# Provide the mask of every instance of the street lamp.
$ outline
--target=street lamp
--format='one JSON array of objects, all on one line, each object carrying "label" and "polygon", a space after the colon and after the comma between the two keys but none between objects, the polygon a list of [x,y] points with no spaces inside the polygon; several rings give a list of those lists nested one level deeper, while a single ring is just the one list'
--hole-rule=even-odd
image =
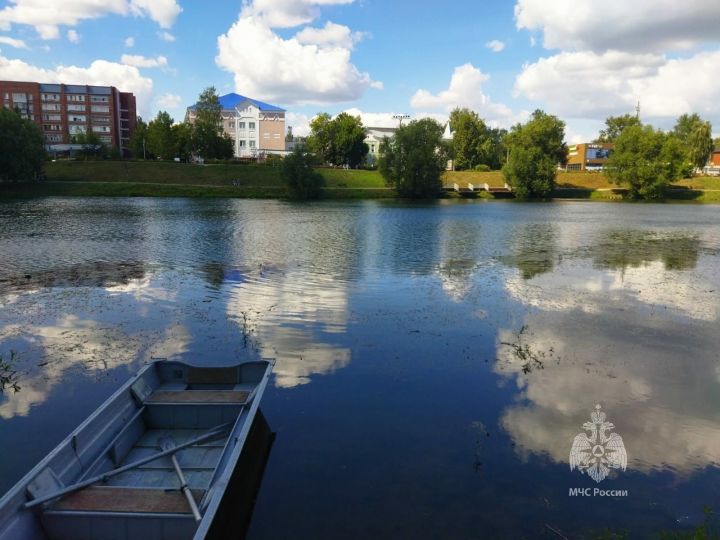
[{"label": "street lamp", "polygon": [[399,127],[402,127],[402,121],[405,119],[409,119],[410,117],[410,115],[404,114],[397,114],[392,116],[392,118],[399,121]]}]

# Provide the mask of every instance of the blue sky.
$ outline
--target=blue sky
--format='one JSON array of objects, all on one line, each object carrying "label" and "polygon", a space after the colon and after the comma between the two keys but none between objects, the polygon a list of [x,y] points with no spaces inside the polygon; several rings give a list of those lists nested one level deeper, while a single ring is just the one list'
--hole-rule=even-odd
[{"label": "blue sky", "polygon": [[720,66],[720,4],[715,0],[689,0],[683,3],[648,0],[625,1],[553,0],[448,1],[443,3],[367,0],[251,0],[244,2],[192,2],[188,0],[1,0],[0,5],[0,79],[39,80],[113,85],[136,93],[141,114],[148,118],[163,108],[178,121],[203,88],[213,84],[221,94],[234,91],[285,107],[297,134],[306,131],[309,119],[320,110],[335,113],[345,110],[362,115],[366,125],[392,125],[392,113],[407,113],[415,117],[431,116],[443,121],[454,106],[468,106],[492,124],[507,127],[526,118],[531,111],[539,107],[566,120],[568,142],[593,138],[607,115],[631,112],[639,100],[644,120],[668,129],[682,112],[697,112],[720,127],[720,90],[715,78]]}]

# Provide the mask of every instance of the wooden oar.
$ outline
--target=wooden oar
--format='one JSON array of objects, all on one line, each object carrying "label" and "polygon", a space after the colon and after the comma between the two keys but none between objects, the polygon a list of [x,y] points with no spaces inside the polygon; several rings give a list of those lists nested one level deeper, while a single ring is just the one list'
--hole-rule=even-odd
[{"label": "wooden oar", "polygon": [[[171,453],[170,457],[177,476],[180,482],[180,490],[185,495],[196,522],[200,522],[202,518],[194,498],[187,484],[186,480],[175,455]],[[175,441],[170,437],[164,437],[159,442],[160,448],[165,451],[176,448]]]},{"label": "wooden oar", "polygon": [[101,481],[105,481],[111,477],[171,454],[188,447],[220,436],[231,428],[234,422],[230,422],[213,428],[203,435],[195,438],[173,447],[126,465],[62,489],[54,493],[37,498],[24,504],[25,509],[31,508],[60,497],[88,486]]}]

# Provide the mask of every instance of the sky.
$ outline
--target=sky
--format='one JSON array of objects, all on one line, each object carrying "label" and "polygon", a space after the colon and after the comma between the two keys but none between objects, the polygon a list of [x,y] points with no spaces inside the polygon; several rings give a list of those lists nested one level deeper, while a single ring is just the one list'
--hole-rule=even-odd
[{"label": "sky", "polygon": [[720,133],[720,2],[716,0],[551,0],[448,0],[444,2],[360,0],[247,0],[243,2],[180,0],[0,0],[0,80],[15,80],[110,85],[136,93],[139,114],[148,120],[164,109],[178,122],[203,89],[214,85],[220,95],[234,92],[286,108],[295,135],[307,135],[310,119],[319,112],[360,114],[366,126],[395,126],[394,114],[408,114],[413,118],[432,117],[444,123],[453,107],[471,107],[492,126],[507,128],[526,119],[538,107],[565,120],[568,143],[594,140],[608,115],[633,113],[639,101],[642,120],[668,130],[681,114],[695,112],[713,123],[714,134]]}]

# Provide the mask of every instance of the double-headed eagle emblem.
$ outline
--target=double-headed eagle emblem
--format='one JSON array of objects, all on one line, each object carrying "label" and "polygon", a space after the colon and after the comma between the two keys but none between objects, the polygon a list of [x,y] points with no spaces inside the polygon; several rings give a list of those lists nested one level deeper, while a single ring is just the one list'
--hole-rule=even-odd
[{"label": "double-headed eagle emblem", "polygon": [[612,432],[608,434],[615,426],[610,422],[606,422],[606,414],[601,411],[601,405],[597,404],[594,412],[591,413],[591,422],[583,423],[583,429],[587,430],[590,434],[580,433],[574,439],[569,458],[570,467],[571,471],[577,468],[581,473],[585,473],[598,483],[606,478],[612,468],[626,470],[627,462],[627,456],[622,437],[616,433]]}]

